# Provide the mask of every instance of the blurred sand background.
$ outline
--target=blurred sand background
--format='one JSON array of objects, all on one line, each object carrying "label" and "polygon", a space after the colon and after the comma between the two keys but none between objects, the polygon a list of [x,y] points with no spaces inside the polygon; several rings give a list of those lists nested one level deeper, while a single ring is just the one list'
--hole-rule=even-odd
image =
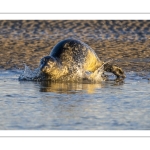
[{"label": "blurred sand background", "polygon": [[113,63],[118,65],[126,71],[150,71],[150,20],[86,20],[29,20],[0,20],[0,69],[24,69],[24,62],[32,68],[38,67],[41,58],[49,54],[52,48],[61,40],[68,38],[74,38],[80,40],[84,42],[94,49],[101,60],[106,61],[113,59]]}]

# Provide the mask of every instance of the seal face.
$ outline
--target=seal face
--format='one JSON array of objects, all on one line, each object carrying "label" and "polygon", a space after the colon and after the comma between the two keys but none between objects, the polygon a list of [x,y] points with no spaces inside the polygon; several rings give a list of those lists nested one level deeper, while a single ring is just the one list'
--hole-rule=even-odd
[{"label": "seal face", "polygon": [[91,72],[93,73],[99,68],[103,66],[104,66],[104,71],[112,72],[113,73],[118,77],[116,78],[123,77],[124,77],[124,73],[121,68],[106,64],[100,60],[94,51],[94,50],[84,43],[80,41],[73,39],[68,39],[60,41],[58,44],[56,44],[50,53],[50,55],[45,57],[41,59],[40,65],[40,69],[42,73],[48,75],[51,79],[56,80],[69,74],[75,73],[77,70],[77,68],[82,68],[83,71]]},{"label": "seal face", "polygon": [[40,67],[41,71],[48,74],[49,73],[50,73],[52,68],[56,65],[56,61],[53,57],[49,56],[45,56],[47,57],[42,58],[40,63]]}]

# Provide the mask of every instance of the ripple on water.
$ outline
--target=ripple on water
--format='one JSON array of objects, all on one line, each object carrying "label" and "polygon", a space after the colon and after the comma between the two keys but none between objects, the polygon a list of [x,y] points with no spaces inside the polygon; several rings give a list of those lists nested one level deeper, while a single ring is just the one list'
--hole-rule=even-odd
[{"label": "ripple on water", "polygon": [[126,72],[127,78],[121,84],[117,84],[113,81],[110,81],[98,83],[59,83],[45,81],[41,82],[36,81],[19,81],[18,78],[21,72],[22,71],[3,71],[0,75],[0,116],[1,120],[0,125],[0,129],[35,129],[64,130],[97,129],[101,130],[112,129],[118,130],[119,129],[127,130],[150,129],[150,121],[149,120],[150,112],[149,107],[150,109],[150,90],[149,92],[150,86],[149,81],[144,78],[149,77],[149,73],[143,72]]}]

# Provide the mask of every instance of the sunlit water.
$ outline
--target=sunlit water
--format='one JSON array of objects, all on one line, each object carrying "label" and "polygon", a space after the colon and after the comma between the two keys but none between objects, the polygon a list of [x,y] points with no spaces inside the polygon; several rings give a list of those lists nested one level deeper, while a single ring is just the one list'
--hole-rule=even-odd
[{"label": "sunlit water", "polygon": [[[0,76],[0,130],[11,129],[9,130],[15,129],[20,130],[18,129],[39,130],[45,129],[52,130],[91,130],[95,129],[104,130],[121,130],[119,129],[128,130],[137,130],[150,129],[150,86],[149,81],[150,73],[142,72],[138,73],[134,72],[126,72],[127,77],[124,81],[124,83],[117,83],[113,81],[110,81],[98,83],[55,83],[47,82],[23,81],[19,81],[18,78],[22,72],[18,70],[10,71],[2,71],[1,69]],[[109,75],[113,78],[115,77]]]}]

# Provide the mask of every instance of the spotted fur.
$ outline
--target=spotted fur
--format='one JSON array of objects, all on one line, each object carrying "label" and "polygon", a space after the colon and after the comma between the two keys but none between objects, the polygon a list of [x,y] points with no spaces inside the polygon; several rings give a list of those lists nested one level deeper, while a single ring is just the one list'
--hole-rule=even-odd
[{"label": "spotted fur", "polygon": [[47,75],[51,77],[51,79],[56,80],[69,74],[74,73],[76,72],[78,68],[82,69],[84,73],[85,72],[89,72],[93,73],[98,70],[98,69],[103,67],[105,72],[106,71],[111,72],[115,74],[117,78],[123,78],[125,77],[124,73],[121,68],[117,67],[118,66],[111,65],[100,60],[96,54],[93,49],[84,43],[78,40],[72,39],[67,39],[59,42],[52,50],[49,56],[46,56],[41,60],[40,67],[42,73]]}]

